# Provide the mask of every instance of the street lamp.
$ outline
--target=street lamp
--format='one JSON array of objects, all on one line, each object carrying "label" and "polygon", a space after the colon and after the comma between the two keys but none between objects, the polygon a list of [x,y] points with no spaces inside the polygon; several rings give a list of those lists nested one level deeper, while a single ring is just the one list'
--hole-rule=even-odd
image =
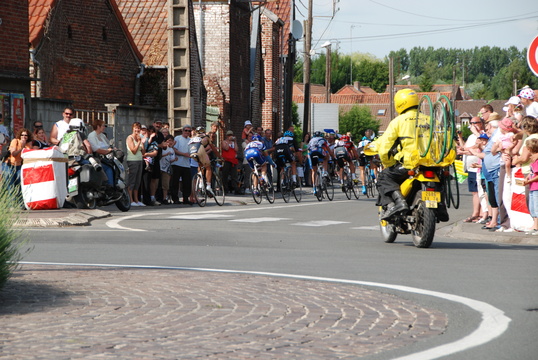
[{"label": "street lamp", "polygon": [[352,58],[353,46],[353,41],[352,32],[353,28],[357,27],[357,25],[351,25],[350,28],[350,37],[351,43],[350,62],[350,85],[353,85],[353,72],[352,68],[353,62]]},{"label": "street lamp", "polygon": [[327,50],[326,57],[326,76],[325,80],[326,92],[326,103],[330,103],[331,101],[331,97],[330,99],[331,93],[330,87],[331,85],[331,43],[332,42],[328,41],[321,46]]}]

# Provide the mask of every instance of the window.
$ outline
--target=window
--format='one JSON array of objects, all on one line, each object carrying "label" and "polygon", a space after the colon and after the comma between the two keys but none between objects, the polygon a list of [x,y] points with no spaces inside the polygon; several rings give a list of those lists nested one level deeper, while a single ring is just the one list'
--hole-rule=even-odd
[{"label": "window", "polygon": [[379,109],[377,112],[377,116],[385,116],[386,112],[386,109]]}]

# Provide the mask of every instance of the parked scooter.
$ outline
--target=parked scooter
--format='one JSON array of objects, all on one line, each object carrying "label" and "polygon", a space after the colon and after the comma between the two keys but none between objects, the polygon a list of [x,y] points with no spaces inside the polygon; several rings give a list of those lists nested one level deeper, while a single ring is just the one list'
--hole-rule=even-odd
[{"label": "parked scooter", "polygon": [[[93,209],[97,206],[104,206],[115,203],[119,210],[125,212],[130,210],[131,203],[125,180],[125,169],[122,163],[124,154],[121,150],[115,150],[107,155],[97,158],[91,155],[71,157],[68,168],[68,193],[67,200],[78,208],[87,209]],[[102,168],[101,162],[111,167],[114,173],[113,186],[108,185],[106,175]]]},{"label": "parked scooter", "polygon": [[450,176],[448,171],[441,167],[427,167],[419,166],[417,169],[409,171],[409,177],[400,185],[400,189],[410,210],[397,213],[385,220],[380,220],[388,209],[394,204],[379,207],[380,227],[383,239],[386,243],[390,243],[394,242],[398,234],[411,234],[412,236],[414,245],[419,248],[426,248],[430,247],[433,241],[435,230],[436,222],[447,222],[449,219],[446,203],[446,176]]}]

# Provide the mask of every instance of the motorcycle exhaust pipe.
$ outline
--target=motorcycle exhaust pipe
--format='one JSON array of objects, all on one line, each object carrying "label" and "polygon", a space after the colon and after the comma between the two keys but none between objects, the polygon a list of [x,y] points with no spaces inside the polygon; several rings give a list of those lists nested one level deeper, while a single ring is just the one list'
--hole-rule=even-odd
[{"label": "motorcycle exhaust pipe", "polygon": [[117,185],[118,188],[122,190],[126,188],[126,184],[121,180],[118,180]]},{"label": "motorcycle exhaust pipe", "polygon": [[101,163],[100,165],[93,157],[89,157],[89,160],[91,164],[94,168],[97,171],[101,171],[102,169]]}]

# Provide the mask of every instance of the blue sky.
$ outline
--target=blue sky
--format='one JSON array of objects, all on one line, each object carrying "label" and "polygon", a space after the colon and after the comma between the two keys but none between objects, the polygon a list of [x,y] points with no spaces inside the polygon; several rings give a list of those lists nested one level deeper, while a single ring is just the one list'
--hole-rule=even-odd
[{"label": "blue sky", "polygon": [[[333,0],[313,0],[313,25],[312,46],[319,53],[325,51],[320,48],[327,41],[331,41],[333,52],[337,47],[341,53],[359,52],[368,53],[382,59],[391,51],[403,48],[409,50],[416,46],[472,49],[477,46],[498,46],[504,49],[514,45],[519,49],[527,48],[534,37],[538,36],[538,0],[533,0],[512,2],[504,0],[453,0],[448,2],[425,0],[409,0],[404,2],[389,0],[339,0],[335,5],[336,11],[332,19]],[[294,0],[297,9],[296,18],[301,21],[307,16],[308,0]],[[300,51],[303,47],[301,42],[298,46]]]}]

